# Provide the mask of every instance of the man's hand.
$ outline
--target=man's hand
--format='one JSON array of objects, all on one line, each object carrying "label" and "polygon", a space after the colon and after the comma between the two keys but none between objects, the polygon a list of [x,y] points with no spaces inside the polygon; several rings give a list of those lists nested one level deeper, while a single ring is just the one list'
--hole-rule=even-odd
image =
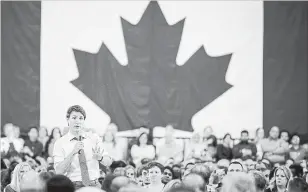
[{"label": "man's hand", "polygon": [[72,153],[75,154],[79,152],[79,150],[83,149],[84,147],[84,145],[82,141],[78,141],[75,145],[73,150]]},{"label": "man's hand", "polygon": [[96,146],[93,150],[92,148],[93,155],[93,159],[100,161],[102,159],[103,155],[104,149],[100,148],[102,147]]},{"label": "man's hand", "polygon": [[28,146],[26,146],[23,148],[23,152],[29,155],[29,156],[33,156],[34,154]]}]

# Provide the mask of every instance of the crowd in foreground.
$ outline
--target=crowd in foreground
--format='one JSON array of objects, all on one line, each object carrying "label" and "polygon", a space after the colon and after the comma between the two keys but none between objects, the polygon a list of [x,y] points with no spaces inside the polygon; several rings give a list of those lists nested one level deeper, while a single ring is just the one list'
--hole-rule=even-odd
[{"label": "crowd in foreground", "polygon": [[271,127],[268,138],[264,138],[264,129],[257,129],[255,138],[251,141],[248,131],[242,130],[239,141],[234,141],[230,134],[226,134],[222,140],[218,140],[212,133],[212,129],[208,127],[201,133],[195,132],[187,145],[180,145],[174,137],[174,130],[172,126],[167,126],[165,138],[154,142],[147,131],[141,131],[137,138],[129,142],[127,157],[121,156],[117,147],[114,123],[101,138],[92,130],[83,129],[86,116],[84,109],[79,106],[73,106],[68,109],[67,116],[69,130],[63,132],[58,128],[53,129],[49,137],[47,130],[42,128],[30,127],[27,140],[20,138],[20,129],[12,124],[5,124],[4,129],[5,137],[1,138],[1,191],[9,192],[32,191],[48,191],[103,190],[108,192],[127,191],[204,191],[215,192],[228,190],[241,192],[250,191],[284,192],[289,191],[307,191],[307,145],[300,144],[300,137],[295,133],[291,135],[286,131],[280,131],[278,127]]}]

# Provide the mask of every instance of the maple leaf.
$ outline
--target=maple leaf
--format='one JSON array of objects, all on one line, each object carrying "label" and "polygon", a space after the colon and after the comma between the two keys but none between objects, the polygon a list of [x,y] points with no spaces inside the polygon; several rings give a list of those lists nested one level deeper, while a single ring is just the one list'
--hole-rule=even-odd
[{"label": "maple leaf", "polygon": [[121,18],[128,59],[128,66],[122,66],[103,43],[98,53],[95,54],[73,49],[79,72],[79,77],[71,82],[75,86],[94,102],[111,117],[111,121],[117,124],[120,131],[138,128],[141,126],[146,126],[150,128],[157,126],[165,126],[171,122],[176,129],[191,131],[191,119],[194,114],[210,103],[221,95],[231,87],[225,80],[225,74],[231,58],[231,54],[219,57],[209,57],[202,46],[183,66],[176,65],[176,58],[182,34],[185,18],[172,26],[168,24],[157,2],[151,1],[138,24],[134,25]]}]

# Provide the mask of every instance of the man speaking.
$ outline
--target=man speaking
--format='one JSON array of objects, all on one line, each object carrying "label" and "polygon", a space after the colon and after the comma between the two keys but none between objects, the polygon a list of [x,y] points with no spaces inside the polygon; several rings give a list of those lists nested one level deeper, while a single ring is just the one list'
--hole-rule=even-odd
[{"label": "man speaking", "polygon": [[54,166],[57,174],[62,174],[68,176],[74,184],[76,190],[80,188],[85,186],[89,186],[100,187],[100,183],[98,182],[99,174],[99,163],[105,164],[104,165],[109,167],[113,160],[105,153],[102,142],[100,138],[97,134],[90,132],[86,132],[84,126],[84,122],[86,118],[86,114],[84,109],[78,105],[74,105],[68,109],[66,117],[68,122],[69,130],[67,134],[66,134],[55,142],[54,147],[53,155],[54,161]]}]

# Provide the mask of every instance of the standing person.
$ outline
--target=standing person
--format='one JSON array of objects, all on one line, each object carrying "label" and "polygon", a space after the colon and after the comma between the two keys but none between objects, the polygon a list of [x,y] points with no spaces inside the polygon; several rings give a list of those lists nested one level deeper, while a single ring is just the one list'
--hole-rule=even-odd
[{"label": "standing person", "polygon": [[84,124],[86,117],[86,112],[80,105],[75,105],[70,107],[67,111],[66,117],[68,122],[69,130],[67,134],[57,140],[54,145],[53,155],[54,159],[54,166],[57,174],[61,174],[67,176],[74,184],[76,190],[82,187],[86,186],[90,186],[101,187],[98,179],[100,175],[99,168],[99,163],[109,166],[112,161],[110,157],[105,153],[102,142],[99,136],[92,132],[85,132]]}]

